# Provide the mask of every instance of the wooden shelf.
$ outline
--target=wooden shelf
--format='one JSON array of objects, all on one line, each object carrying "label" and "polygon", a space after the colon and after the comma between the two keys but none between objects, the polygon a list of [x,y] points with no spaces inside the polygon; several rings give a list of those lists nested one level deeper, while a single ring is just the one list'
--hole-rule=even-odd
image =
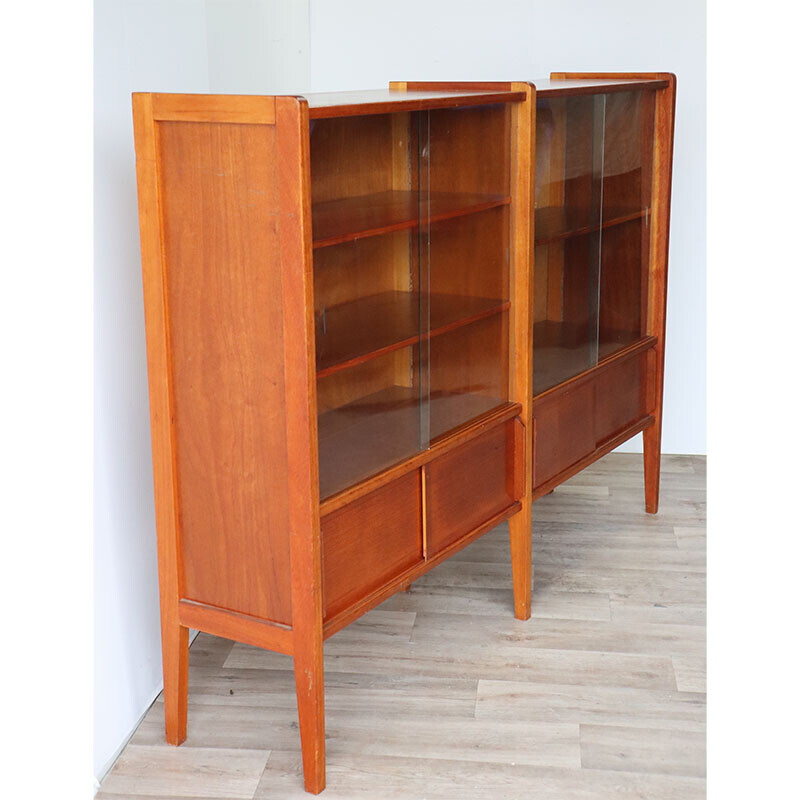
[{"label": "wooden shelf", "polygon": [[422,414],[429,413],[431,440],[462,424],[495,408],[505,402],[499,398],[463,393],[440,393],[432,396],[425,408],[421,405],[418,391],[410,387],[393,386],[346,405],[323,413],[318,420],[320,480],[320,498],[324,499],[365,479],[419,452],[428,445],[427,438],[423,439]]},{"label": "wooden shelf", "polygon": [[420,212],[424,211],[423,223],[437,222],[482,211],[509,204],[511,199],[505,195],[492,194],[436,192],[424,193],[405,191],[388,191],[374,194],[364,195],[317,203],[312,206],[312,226],[313,248],[319,248],[395,231],[415,228],[420,225]]},{"label": "wooden shelf", "polygon": [[509,302],[499,299],[439,294],[430,294],[430,329],[427,333],[420,330],[420,293],[393,291],[373,295],[326,309],[324,317],[324,335],[322,318],[317,314],[316,327],[317,377],[321,378],[385,354],[417,343],[426,338],[440,335],[460,327],[509,309]]},{"label": "wooden shelf", "polygon": [[[591,351],[587,326],[553,321],[534,323],[533,334],[533,397],[594,366]],[[599,362],[621,349],[630,345],[644,337],[637,331],[628,331],[601,329],[597,351]]]},{"label": "wooden shelf", "polygon": [[535,230],[534,234],[536,246],[543,245],[575,236],[583,235],[644,217],[649,209],[604,208],[602,224],[589,220],[587,210],[583,209],[565,208],[561,206],[537,208],[535,214]]}]

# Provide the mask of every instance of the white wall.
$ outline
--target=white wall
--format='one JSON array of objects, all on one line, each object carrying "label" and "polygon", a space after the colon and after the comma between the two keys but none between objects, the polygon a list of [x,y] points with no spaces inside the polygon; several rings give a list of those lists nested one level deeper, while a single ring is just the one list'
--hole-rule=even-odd
[{"label": "white wall", "polygon": [[[342,0],[311,3],[310,30],[310,91],[385,87],[390,80],[523,80],[549,76],[550,71],[670,71],[678,78],[669,278],[663,447],[665,453],[704,453],[706,446],[705,406],[706,208],[706,132],[705,3],[694,0],[675,0],[664,15],[662,7],[637,0],[576,0],[560,3],[525,0],[439,0],[407,0],[400,4],[375,3],[371,0]],[[619,449],[641,451],[641,436]]]},{"label": "white wall", "polygon": [[95,340],[94,631],[94,775],[99,778],[161,687],[159,616],[149,418],[133,136],[130,95],[133,90],[208,91],[208,78],[204,3],[200,0],[163,3],[156,0],[97,0],[95,7],[95,130],[94,219],[95,230],[94,331]]},{"label": "white wall", "polygon": [[308,4],[279,0],[95,0],[95,177],[95,317],[94,642],[94,776],[100,780],[162,686],[155,530],[144,327],[131,104],[131,91],[263,93],[301,93],[307,86]]},{"label": "white wall", "polygon": [[216,93],[273,94],[301,94],[308,90],[308,3],[295,0],[206,0],[210,91]]}]

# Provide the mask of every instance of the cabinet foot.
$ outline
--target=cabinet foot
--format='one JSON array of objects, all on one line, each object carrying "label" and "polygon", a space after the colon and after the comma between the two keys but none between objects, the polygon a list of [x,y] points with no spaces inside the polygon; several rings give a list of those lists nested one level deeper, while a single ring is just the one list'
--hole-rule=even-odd
[{"label": "cabinet foot", "polygon": [[305,786],[306,791],[313,794],[321,793],[325,787],[325,768],[324,683],[321,635],[317,641],[301,644],[301,637],[295,637],[294,667]]},{"label": "cabinet foot", "polygon": [[657,422],[643,432],[643,449],[645,496],[645,507],[647,513],[654,514],[658,513],[660,484],[661,442],[661,425]]},{"label": "cabinet foot", "polygon": [[532,571],[531,564],[532,531],[531,522],[531,504],[526,500],[523,504],[523,508],[509,520],[511,556],[513,581],[515,614],[516,618],[523,620],[529,619],[531,614]]},{"label": "cabinet foot", "polygon": [[162,657],[164,684],[165,736],[167,743],[178,746],[185,741],[187,733],[188,667],[189,629],[178,624],[162,625]]}]

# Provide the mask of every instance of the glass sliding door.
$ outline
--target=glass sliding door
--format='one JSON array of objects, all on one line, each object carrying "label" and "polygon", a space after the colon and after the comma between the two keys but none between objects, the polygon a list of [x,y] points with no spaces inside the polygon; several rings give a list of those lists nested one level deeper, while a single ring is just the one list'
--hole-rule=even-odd
[{"label": "glass sliding door", "polygon": [[603,148],[605,95],[589,95],[537,101],[536,122],[536,176],[534,232],[535,250],[534,285],[534,395],[544,391],[596,364],[598,351],[598,315],[601,237]]},{"label": "glass sliding door", "polygon": [[655,93],[651,91],[611,93],[607,95],[606,106],[603,182],[603,220],[600,284],[599,355],[603,358],[636,341],[645,334],[646,326],[651,194],[652,184]]},{"label": "glass sliding door", "polygon": [[646,292],[649,257],[649,212],[652,177],[653,92],[623,92],[556,98],[537,101],[536,148],[534,302],[534,396],[598,364],[600,360],[643,337],[646,327]]}]

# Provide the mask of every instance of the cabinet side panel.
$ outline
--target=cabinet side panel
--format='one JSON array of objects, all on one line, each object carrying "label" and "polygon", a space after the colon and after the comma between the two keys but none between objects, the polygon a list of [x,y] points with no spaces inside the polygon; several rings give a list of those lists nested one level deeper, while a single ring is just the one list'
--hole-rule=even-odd
[{"label": "cabinet side panel", "polygon": [[291,617],[283,326],[274,125],[162,122],[157,127],[163,227],[164,275],[173,399],[182,597],[290,625]]}]

